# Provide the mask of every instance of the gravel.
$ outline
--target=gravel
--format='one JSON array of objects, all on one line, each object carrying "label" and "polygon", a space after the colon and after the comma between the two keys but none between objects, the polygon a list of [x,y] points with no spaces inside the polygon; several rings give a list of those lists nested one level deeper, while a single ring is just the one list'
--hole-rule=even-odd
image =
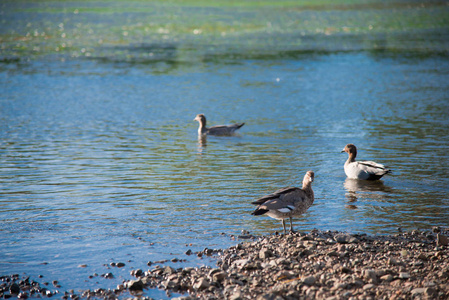
[{"label": "gravel", "polygon": [[[59,294],[59,298],[67,299],[92,298],[122,299],[130,295],[141,295],[144,290],[150,288],[162,289],[169,293],[182,293],[182,299],[264,299],[268,300],[293,299],[449,299],[449,248],[447,244],[447,231],[439,229],[432,232],[413,231],[392,235],[372,236],[368,235],[314,230],[309,233],[299,233],[258,237],[250,236],[249,241],[243,242],[224,250],[215,250],[207,249],[195,254],[199,257],[214,256],[217,260],[217,266],[196,268],[188,267],[176,269],[172,267],[156,265],[146,271],[138,270],[131,271],[134,279],[128,280],[113,290],[105,289],[87,290],[77,295],[67,292]],[[48,296],[53,296],[51,291],[28,278],[22,279],[17,275],[1,276],[0,297],[7,299],[12,297],[21,298]]]}]

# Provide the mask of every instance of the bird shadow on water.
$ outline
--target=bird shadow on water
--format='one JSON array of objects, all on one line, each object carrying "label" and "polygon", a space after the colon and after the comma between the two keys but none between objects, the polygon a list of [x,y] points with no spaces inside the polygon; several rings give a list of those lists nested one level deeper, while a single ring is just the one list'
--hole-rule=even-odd
[{"label": "bird shadow on water", "polygon": [[372,181],[366,180],[362,180],[346,178],[343,184],[346,191],[345,196],[347,200],[346,208],[351,209],[357,209],[357,201],[366,199],[384,201],[386,193],[392,192],[392,188],[385,185],[383,181],[379,180]]}]

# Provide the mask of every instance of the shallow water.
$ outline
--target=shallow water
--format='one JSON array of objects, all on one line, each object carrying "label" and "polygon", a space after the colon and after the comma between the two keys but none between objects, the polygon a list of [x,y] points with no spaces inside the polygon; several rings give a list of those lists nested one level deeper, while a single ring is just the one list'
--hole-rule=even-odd
[{"label": "shallow water", "polygon": [[[244,51],[235,54],[197,50],[201,59],[193,61],[175,51],[171,59],[166,45],[158,48],[164,56],[156,60],[135,56],[125,59],[109,48],[96,57],[53,59],[53,54],[16,60],[5,59],[0,66],[2,93],[0,100],[0,265],[1,275],[17,273],[59,280],[63,290],[104,287],[113,288],[124,279],[130,279],[129,270],[137,268],[148,269],[147,262],[173,258],[188,259],[183,263],[166,263],[174,266],[214,264],[209,260],[183,254],[189,249],[220,248],[238,243],[231,236],[246,230],[256,235],[271,234],[282,229],[280,222],[266,217],[251,217],[251,201],[284,186],[300,184],[307,169],[315,171],[315,203],[305,215],[296,219],[294,225],[297,230],[309,231],[313,228],[375,234],[395,233],[399,229],[429,229],[433,226],[448,226],[449,142],[449,59],[439,51],[386,51],[382,50],[320,51],[322,44],[314,41],[315,51],[299,50],[278,55],[278,48],[267,55],[249,55]],[[346,179],[343,168],[347,155],[340,152],[346,143],[358,145],[358,158],[385,163],[394,173],[378,182],[363,182]],[[199,113],[205,113],[210,125],[245,121],[237,136],[197,138],[197,123],[192,120]],[[116,279],[88,278],[91,274],[112,272]],[[119,261],[127,263],[125,268],[111,268],[104,265]],[[164,297],[164,292],[148,291],[152,297]]]}]

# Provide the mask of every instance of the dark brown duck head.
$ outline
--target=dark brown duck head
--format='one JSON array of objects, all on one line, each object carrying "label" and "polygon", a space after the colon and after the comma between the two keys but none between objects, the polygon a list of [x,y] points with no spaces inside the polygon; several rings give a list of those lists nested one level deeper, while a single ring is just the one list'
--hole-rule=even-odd
[{"label": "dark brown duck head", "polygon": [[206,118],[204,114],[198,114],[194,119],[194,121],[198,121],[199,122],[201,127],[206,127]]},{"label": "dark brown duck head", "polygon": [[343,153],[344,152],[348,153],[349,157],[349,161],[355,161],[355,159],[357,155],[357,149],[355,145],[351,144],[347,144],[341,152]]}]

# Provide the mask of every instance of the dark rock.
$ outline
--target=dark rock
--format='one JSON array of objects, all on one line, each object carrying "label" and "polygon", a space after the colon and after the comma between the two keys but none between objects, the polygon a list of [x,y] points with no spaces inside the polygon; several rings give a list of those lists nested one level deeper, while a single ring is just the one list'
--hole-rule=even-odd
[{"label": "dark rock", "polygon": [[140,269],[135,269],[137,270],[132,270],[130,273],[131,275],[137,277],[141,277],[143,275],[143,271]]},{"label": "dark rock", "polygon": [[15,282],[11,284],[9,288],[10,293],[13,294],[19,294],[20,292],[20,286],[16,283]]},{"label": "dark rock", "polygon": [[126,282],[125,281],[124,287],[130,290],[131,291],[139,291],[143,290],[144,286],[144,285],[141,279],[137,279],[139,280],[133,280]]},{"label": "dark rock", "polygon": [[449,244],[449,238],[446,236],[439,233],[437,235],[437,246],[448,246]]},{"label": "dark rock", "polygon": [[334,238],[337,242],[341,244],[358,243],[359,241],[358,239],[350,235],[344,234],[337,234],[339,235],[335,235]]},{"label": "dark rock", "polygon": [[309,276],[305,278],[302,280],[304,284],[309,285],[307,286],[311,286],[315,284],[316,280],[315,276],[311,275],[312,276]]}]

